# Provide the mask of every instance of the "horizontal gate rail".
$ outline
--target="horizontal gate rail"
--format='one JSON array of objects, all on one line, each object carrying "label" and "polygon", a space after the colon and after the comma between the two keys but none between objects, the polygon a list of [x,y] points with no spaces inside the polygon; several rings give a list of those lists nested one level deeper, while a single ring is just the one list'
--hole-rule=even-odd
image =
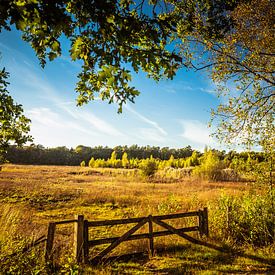
[{"label": "horizontal gate rail", "polygon": [[[98,245],[110,243],[115,241],[120,237],[112,237],[110,238],[99,239],[93,240],[89,240],[88,242],[89,246],[93,246]],[[131,235],[126,241],[136,240],[149,238],[151,234],[147,233],[142,233],[144,234],[139,234]],[[160,231],[154,232],[152,233],[153,237],[157,237],[166,236],[174,234],[167,230],[165,231]],[[177,229],[176,230],[180,232],[191,232],[198,231],[198,226],[194,226],[194,227],[183,228]]]},{"label": "horizontal gate rail", "polygon": [[[154,238],[157,237],[166,236],[175,234],[193,243],[202,244],[203,242],[188,235],[185,233],[192,232],[199,232],[201,236],[204,235],[208,236],[209,233],[208,228],[208,212],[206,207],[203,210],[181,213],[154,216],[150,215],[146,217],[133,218],[109,220],[93,221],[85,220],[83,215],[76,215],[75,219],[53,222],[49,223],[45,253],[45,258],[47,262],[51,262],[53,258],[53,249],[54,237],[57,225],[74,223],[74,254],[77,262],[88,262],[89,254],[89,248],[95,246],[105,244],[111,244],[103,250],[91,260],[95,262],[100,262],[103,258],[120,244],[123,242],[142,239],[148,239],[150,255],[154,255]],[[89,228],[93,227],[123,225],[127,224],[135,224],[132,228],[119,237],[113,237],[89,240]],[[181,228],[176,228],[163,221],[176,219],[187,218],[189,217],[197,217],[198,224],[193,226]],[[133,234],[138,230],[148,223],[148,233]],[[156,224],[167,230],[154,231],[153,225]]]},{"label": "horizontal gate rail", "polygon": [[[160,215],[136,218],[120,219],[111,220],[95,221],[85,221],[84,232],[85,237],[84,252],[84,262],[88,262],[89,248],[98,245],[112,243],[108,247],[101,252],[92,259],[92,262],[99,262],[110,252],[121,243],[125,241],[129,241],[143,239],[149,239],[149,250],[151,255],[154,255],[154,246],[153,239],[156,237],[166,236],[175,234],[186,239],[191,242],[195,243],[199,243],[199,241],[186,234],[188,232],[194,232],[196,231],[200,233],[200,235],[208,235],[208,218],[207,207],[202,210],[182,213],[171,214],[165,215]],[[88,227],[110,226],[128,224],[132,223],[137,223],[135,226],[120,237],[113,237],[90,240],[89,239]],[[180,228],[175,228],[162,221],[175,219],[186,218],[188,217],[198,217],[198,225],[190,227]],[[149,233],[135,234],[133,233],[147,223],[149,224]],[[162,227],[166,229],[165,231],[153,231],[153,224],[157,224]]]}]

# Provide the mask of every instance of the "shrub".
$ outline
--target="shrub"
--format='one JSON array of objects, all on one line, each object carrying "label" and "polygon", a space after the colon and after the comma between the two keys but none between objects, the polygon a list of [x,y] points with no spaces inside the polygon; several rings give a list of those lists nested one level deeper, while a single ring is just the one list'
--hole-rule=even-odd
[{"label": "shrub", "polygon": [[85,161],[83,160],[80,164],[81,167],[85,167],[86,165]]},{"label": "shrub", "polygon": [[268,193],[261,195],[254,193],[250,193],[239,197],[224,195],[221,196],[216,205],[210,205],[211,213],[211,220],[210,229],[213,233],[212,234],[223,240],[229,240],[239,244],[252,244],[257,246],[261,246],[271,244],[274,240],[274,203],[272,200],[272,195]]},{"label": "shrub", "polygon": [[219,160],[219,158],[216,153],[211,150],[207,150],[209,151],[205,151],[204,155],[201,160],[201,164],[194,169],[193,171],[194,175],[196,175],[199,177],[204,179],[217,181],[222,179],[222,170],[224,166],[223,162]]},{"label": "shrub", "polygon": [[157,163],[155,159],[151,157],[146,159],[142,160],[139,167],[141,170],[142,174],[146,177],[153,177],[157,170]]},{"label": "shrub", "polygon": [[89,167],[93,168],[95,164],[95,160],[93,156],[90,160],[88,166],[89,164]]}]

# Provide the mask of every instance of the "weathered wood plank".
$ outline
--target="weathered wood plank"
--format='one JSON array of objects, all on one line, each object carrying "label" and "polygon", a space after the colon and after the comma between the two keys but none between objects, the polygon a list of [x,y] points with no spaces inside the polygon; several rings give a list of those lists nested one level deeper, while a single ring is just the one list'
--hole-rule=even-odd
[{"label": "weathered wood plank", "polygon": [[46,244],[45,255],[45,259],[46,263],[51,263],[53,259],[53,253],[52,253],[54,237],[56,226],[57,225],[53,222],[50,222],[48,228],[47,239]]},{"label": "weathered wood plank", "polygon": [[153,234],[153,230],[152,217],[153,216],[149,215],[148,220],[149,234],[148,232],[149,238],[149,246],[150,256],[153,257],[154,255],[154,247]]},{"label": "weathered wood plank", "polygon": [[124,224],[137,223],[141,221],[147,217],[139,217],[141,218],[136,218],[120,219],[110,220],[92,221],[88,221],[88,226],[102,226],[115,225]]},{"label": "weathered wood plank", "polygon": [[[109,237],[111,238],[106,238],[93,240],[89,240],[88,243],[89,247],[98,245],[103,244],[111,243],[120,238],[118,237]],[[149,233],[143,233],[141,234],[137,234],[129,236],[125,241],[129,241],[142,239],[146,239],[150,237]],[[158,237],[171,235],[175,234],[170,231],[164,230],[166,231],[159,231],[153,232],[153,237]],[[193,232],[198,231],[198,226],[193,226],[195,227],[192,227],[176,229],[177,231],[186,232]]]},{"label": "weathered wood plank", "polygon": [[203,226],[204,230],[204,234],[208,237],[209,237],[209,233],[208,218],[208,210],[206,206],[203,211],[204,222]]},{"label": "weathered wood plank", "polygon": [[[118,219],[112,220],[108,220],[94,221],[90,221],[88,222],[88,226],[102,226],[115,225],[124,224],[135,223],[139,222],[145,218],[148,218],[146,217],[140,217],[136,218]],[[178,213],[165,215],[153,216],[154,217],[161,220],[172,219],[180,218],[184,217],[197,216],[199,215],[199,211],[194,211],[192,212],[182,213]]]},{"label": "weathered wood plank", "polygon": [[83,240],[84,241],[83,246],[83,257],[84,263],[88,263],[89,246],[89,240],[88,225],[88,221],[86,220],[84,220],[84,233],[83,231],[84,235]]},{"label": "weathered wood plank", "polygon": [[147,221],[148,223],[148,218],[145,218],[142,220],[132,228],[120,237],[109,246],[97,255],[92,261],[99,261],[105,256],[122,242],[129,238],[130,234],[131,235],[144,225]]},{"label": "weathered wood plank", "polygon": [[74,236],[74,255],[77,262],[81,262],[82,258],[82,252],[84,240],[83,241],[84,231],[84,216],[82,215],[76,215],[75,218],[77,221],[77,223],[75,223]]},{"label": "weathered wood plank", "polygon": [[199,211],[191,211],[193,212],[179,213],[165,215],[161,215],[153,216],[152,217],[157,219],[160,220],[174,219],[186,217],[197,216],[199,215]]},{"label": "weathered wood plank", "polygon": [[153,217],[152,216],[153,222],[154,222],[159,225],[169,230],[175,234],[176,234],[182,237],[195,244],[197,244],[208,247],[214,249],[218,251],[224,252],[224,249],[215,245],[207,243],[206,242],[195,239],[192,237],[182,232],[177,232],[177,229],[170,225],[162,221],[158,220]]}]

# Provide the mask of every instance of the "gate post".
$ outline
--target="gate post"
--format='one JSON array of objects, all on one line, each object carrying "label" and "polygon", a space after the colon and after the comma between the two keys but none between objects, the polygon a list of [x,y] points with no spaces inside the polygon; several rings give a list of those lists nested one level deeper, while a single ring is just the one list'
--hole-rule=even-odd
[{"label": "gate post", "polygon": [[82,258],[82,254],[84,241],[84,216],[82,215],[76,215],[75,218],[78,221],[75,223],[74,232],[74,254],[75,258],[78,263],[81,262]]},{"label": "gate post", "polygon": [[153,234],[153,230],[152,217],[150,214],[148,217],[149,233],[149,249],[150,253],[149,253],[152,258],[154,255],[154,247]]},{"label": "gate post", "polygon": [[208,221],[208,210],[206,206],[203,210],[199,210],[198,212],[199,212],[198,218],[199,216],[199,232],[201,236],[204,235],[209,236]]},{"label": "gate post", "polygon": [[208,221],[208,210],[206,206],[203,210],[202,214],[203,216],[203,234],[205,234],[208,238],[209,234]]},{"label": "gate post", "polygon": [[45,255],[45,259],[46,263],[52,263],[53,257],[53,253],[52,253],[54,237],[56,225],[54,222],[50,222],[48,228],[47,239],[46,244]]},{"label": "gate post", "polygon": [[83,234],[84,232],[83,241],[83,259],[84,263],[88,263],[89,246],[89,245],[88,241],[89,243],[88,227],[88,221],[86,220],[84,220],[84,229]]}]

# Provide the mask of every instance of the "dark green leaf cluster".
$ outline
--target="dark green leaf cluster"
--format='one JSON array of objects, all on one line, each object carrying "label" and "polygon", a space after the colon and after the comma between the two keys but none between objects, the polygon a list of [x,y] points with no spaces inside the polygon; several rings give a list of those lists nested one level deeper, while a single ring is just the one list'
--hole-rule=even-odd
[{"label": "dark green leaf cluster", "polygon": [[82,70],[79,75],[79,81],[76,89],[79,94],[77,103],[81,105],[99,96],[103,100],[118,103],[120,113],[123,105],[127,100],[133,102],[139,92],[128,84],[131,80],[130,66],[136,73],[142,70],[157,81],[160,77],[172,78],[181,63],[181,58],[173,52],[166,50],[166,43],[171,34],[166,29],[167,24],[154,10],[160,1],[153,1],[148,7],[152,12],[144,12],[144,1],[138,4],[130,0],[102,0],[84,1],[76,0],[72,1],[58,0],[53,1],[37,0],[23,0],[19,1],[4,1],[1,5],[2,13],[0,26],[9,30],[9,26],[14,24],[16,28],[23,32],[23,39],[29,42],[35,51],[43,67],[47,59],[52,60],[61,54],[61,37],[67,37],[71,42],[70,53],[72,60],[82,60]]},{"label": "dark green leaf cluster", "polygon": [[9,94],[7,88],[8,84],[7,79],[9,74],[3,68],[0,72],[0,163],[5,160],[5,156],[10,143],[11,142],[20,146],[28,141],[32,140],[28,133],[30,129],[30,125],[29,127],[30,120],[23,115],[23,110],[22,105],[15,103],[13,99]]}]

